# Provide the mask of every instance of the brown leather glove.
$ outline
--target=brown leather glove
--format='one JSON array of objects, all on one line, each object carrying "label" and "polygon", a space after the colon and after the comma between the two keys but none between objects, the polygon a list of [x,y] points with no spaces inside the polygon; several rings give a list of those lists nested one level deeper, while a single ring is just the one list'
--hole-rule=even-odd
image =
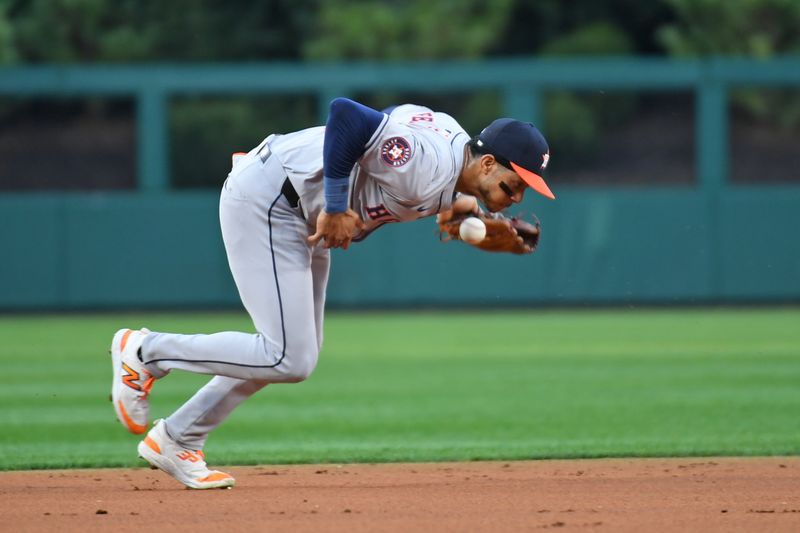
[{"label": "brown leather glove", "polygon": [[534,215],[534,223],[528,222],[517,217],[509,218],[499,214],[471,214],[459,215],[449,218],[440,217],[438,221],[440,230],[440,239],[444,242],[451,240],[460,240],[459,231],[461,223],[468,217],[475,216],[483,221],[486,226],[486,236],[481,242],[472,245],[482,250],[493,252],[502,252],[520,254],[528,254],[533,253],[538,245],[540,237],[540,224]]}]

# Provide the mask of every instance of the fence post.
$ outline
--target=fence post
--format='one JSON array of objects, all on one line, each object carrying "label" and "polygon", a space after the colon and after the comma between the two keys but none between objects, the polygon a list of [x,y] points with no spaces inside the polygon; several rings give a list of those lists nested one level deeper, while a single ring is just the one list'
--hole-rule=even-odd
[{"label": "fence post", "polygon": [[720,299],[722,295],[724,268],[724,260],[722,253],[720,218],[720,195],[728,180],[729,136],[727,94],[727,89],[720,80],[713,76],[713,65],[707,64],[707,74],[701,77],[698,88],[696,117],[697,180],[706,197],[708,234],[709,274],[708,291],[712,300]]},{"label": "fence post", "polygon": [[167,133],[168,123],[168,117],[167,96],[161,88],[147,88],[140,91],[137,96],[137,178],[138,189],[142,191],[163,191],[169,189],[168,160],[168,145],[169,141]]},{"label": "fence post", "polygon": [[503,94],[503,102],[504,112],[509,116],[517,119],[534,123],[538,129],[544,131],[544,123],[543,114],[541,111],[541,95],[539,89],[528,85],[513,85],[504,89]]},{"label": "fence post", "polygon": [[727,100],[726,89],[719,80],[703,78],[698,89],[697,106],[697,120],[696,135],[698,180],[703,188],[712,193],[718,192],[725,184],[728,178],[728,144],[729,138]]}]

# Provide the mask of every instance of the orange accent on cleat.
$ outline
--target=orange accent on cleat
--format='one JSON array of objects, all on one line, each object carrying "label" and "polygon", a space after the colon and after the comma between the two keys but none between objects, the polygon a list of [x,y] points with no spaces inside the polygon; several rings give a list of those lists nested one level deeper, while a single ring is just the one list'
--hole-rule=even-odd
[{"label": "orange accent on cleat", "polygon": [[129,338],[133,331],[129,329],[123,334],[123,335],[120,342],[120,352],[124,351],[126,345]]},{"label": "orange accent on cleat", "polygon": [[185,461],[187,460],[193,463],[197,463],[197,462],[201,461],[201,457],[196,454],[190,451],[186,450],[177,455],[178,458]]},{"label": "orange accent on cleat", "polygon": [[216,472],[204,478],[196,480],[199,482],[210,482],[219,481],[227,479],[232,479],[231,475],[221,472]]},{"label": "orange accent on cleat", "polygon": [[[123,383],[137,391],[141,391],[142,387],[137,383],[134,382],[140,379],[139,373],[132,369],[126,364],[122,362],[122,369],[127,373],[122,378]],[[150,385],[152,388],[152,383]]]},{"label": "orange accent on cleat", "polygon": [[142,388],[145,394],[144,395],[145,399],[148,396],[151,390],[155,380],[155,377],[152,376],[149,378],[143,383]]},{"label": "orange accent on cleat", "polygon": [[144,443],[150,448],[154,451],[159,454],[161,454],[161,450],[159,446],[153,439],[148,436],[144,439]]},{"label": "orange accent on cleat", "polygon": [[127,413],[121,400],[119,400],[118,403],[119,411],[123,418],[126,426],[128,430],[132,433],[136,434],[140,434],[144,433],[147,429],[145,425],[140,425],[135,423],[130,417]]},{"label": "orange accent on cleat", "polygon": [[180,445],[167,434],[164,420],[157,420],[148,434],[137,446],[138,455],[153,466],[165,472],[190,489],[204,489],[227,488],[235,486],[235,479],[229,474],[215,470],[209,470],[203,458],[204,455],[201,450],[189,450]]}]

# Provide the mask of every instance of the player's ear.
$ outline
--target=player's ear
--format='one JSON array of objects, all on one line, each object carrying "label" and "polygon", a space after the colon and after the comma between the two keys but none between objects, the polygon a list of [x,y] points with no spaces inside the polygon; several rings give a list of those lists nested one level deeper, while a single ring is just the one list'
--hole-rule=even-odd
[{"label": "player's ear", "polygon": [[481,156],[480,163],[481,171],[487,175],[491,173],[497,164],[495,157],[491,154],[483,154]]}]

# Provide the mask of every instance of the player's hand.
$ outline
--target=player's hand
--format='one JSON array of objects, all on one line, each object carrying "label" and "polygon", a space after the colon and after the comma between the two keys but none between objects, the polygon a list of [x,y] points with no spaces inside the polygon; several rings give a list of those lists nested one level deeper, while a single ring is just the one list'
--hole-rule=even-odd
[{"label": "player's hand", "polygon": [[479,206],[476,197],[469,195],[461,194],[453,203],[450,210],[445,210],[437,214],[436,221],[439,224],[447,222],[454,218],[462,218],[465,216],[471,215],[480,217],[483,213]]},{"label": "player's hand", "polygon": [[324,240],[324,248],[341,248],[347,250],[354,234],[364,229],[365,225],[359,215],[350,208],[345,213],[328,213],[323,210],[317,218],[316,233],[308,237],[308,243],[313,246]]}]

